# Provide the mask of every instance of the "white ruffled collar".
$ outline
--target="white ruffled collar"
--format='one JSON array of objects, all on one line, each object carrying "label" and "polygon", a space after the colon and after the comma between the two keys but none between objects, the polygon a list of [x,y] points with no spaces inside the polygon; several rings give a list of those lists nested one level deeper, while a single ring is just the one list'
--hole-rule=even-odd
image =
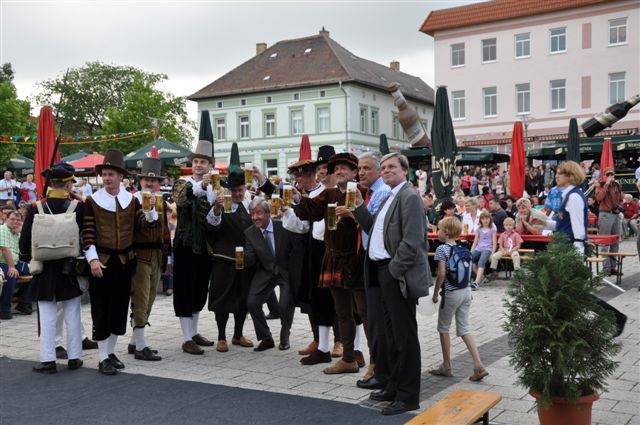
[{"label": "white ruffled collar", "polygon": [[116,196],[111,195],[102,188],[91,195],[91,198],[95,201],[97,205],[106,210],[112,212],[116,212],[116,206],[115,201],[117,197],[117,199],[119,204],[122,209],[126,209],[129,205],[133,199],[133,195],[122,188]]}]

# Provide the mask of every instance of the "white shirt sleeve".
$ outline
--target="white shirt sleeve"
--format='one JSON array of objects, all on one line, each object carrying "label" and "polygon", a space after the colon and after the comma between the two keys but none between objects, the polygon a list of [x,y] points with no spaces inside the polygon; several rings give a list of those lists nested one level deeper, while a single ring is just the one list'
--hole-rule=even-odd
[{"label": "white shirt sleeve", "polygon": [[92,260],[99,259],[95,245],[90,245],[88,249],[85,252],[85,258],[89,264]]},{"label": "white shirt sleeve", "polygon": [[295,233],[302,234],[306,233],[310,230],[310,225],[308,221],[304,221],[298,218],[295,214],[293,208],[289,208],[284,211],[284,215],[282,221],[283,227],[287,230]]},{"label": "white shirt sleeve", "polygon": [[218,215],[215,215],[214,208],[212,207],[206,217],[207,222],[213,226],[219,226],[222,221],[222,214]]},{"label": "white shirt sleeve", "polygon": [[207,195],[207,190],[202,189],[202,185],[201,182],[194,182],[192,186],[193,194],[197,197],[201,197]]},{"label": "white shirt sleeve", "polygon": [[570,194],[567,202],[566,209],[569,212],[570,216],[571,225],[574,236],[575,239],[579,239],[584,240],[586,237],[585,229],[586,225],[584,222],[583,203],[581,197],[575,193]]}]

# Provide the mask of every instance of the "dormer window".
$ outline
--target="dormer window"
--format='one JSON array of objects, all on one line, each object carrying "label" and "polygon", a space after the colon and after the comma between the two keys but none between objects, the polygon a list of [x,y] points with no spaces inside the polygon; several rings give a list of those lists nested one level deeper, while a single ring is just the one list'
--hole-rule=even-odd
[{"label": "dormer window", "polygon": [[270,55],[270,59],[275,59],[277,57],[277,53],[273,53]]},{"label": "dormer window", "polygon": [[263,78],[264,81],[268,81],[270,79],[270,75],[268,75]]},{"label": "dormer window", "polygon": [[307,48],[306,50],[305,48],[304,54],[306,55],[310,54],[312,50],[311,48]]}]

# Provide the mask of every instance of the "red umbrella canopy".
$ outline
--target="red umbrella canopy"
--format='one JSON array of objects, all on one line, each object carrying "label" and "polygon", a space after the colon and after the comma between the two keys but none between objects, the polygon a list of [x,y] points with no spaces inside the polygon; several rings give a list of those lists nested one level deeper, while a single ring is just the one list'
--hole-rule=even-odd
[{"label": "red umbrella canopy", "polygon": [[93,169],[97,165],[102,164],[104,160],[104,156],[98,153],[94,153],[83,158],[71,162],[69,163],[79,170],[82,169]]},{"label": "red umbrella canopy", "polygon": [[510,193],[513,198],[518,199],[522,197],[525,185],[525,155],[524,142],[523,127],[521,121],[515,121],[512,134],[511,163],[509,171]]},{"label": "red umbrella canopy", "polygon": [[308,135],[307,134],[303,134],[302,136],[299,154],[299,160],[302,161],[306,160],[310,160],[312,159],[311,154],[311,149]]},{"label": "red umbrella canopy", "polygon": [[[51,106],[43,106],[40,111],[38,127],[38,131],[35,160],[35,170],[34,177],[36,184],[37,193],[42,193],[45,182],[45,178],[41,176],[41,172],[51,166],[53,153],[55,149],[56,139],[55,121],[53,115]],[[54,163],[60,161],[60,154],[57,150]]]},{"label": "red umbrella canopy", "polygon": [[612,151],[612,143],[610,138],[605,138],[601,153],[600,164],[601,173],[600,174],[600,179],[603,183],[606,179],[604,170],[608,167],[615,168]]}]

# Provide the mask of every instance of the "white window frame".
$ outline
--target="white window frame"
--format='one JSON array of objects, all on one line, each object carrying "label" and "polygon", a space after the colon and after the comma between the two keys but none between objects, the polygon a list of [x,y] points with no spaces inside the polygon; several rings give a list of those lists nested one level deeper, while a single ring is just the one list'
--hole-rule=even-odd
[{"label": "white window frame", "polygon": [[224,117],[216,117],[215,116],[214,121],[216,132],[216,140],[226,140],[226,118]]},{"label": "white window frame", "polygon": [[217,108],[223,108],[223,101],[218,101],[217,104]]},{"label": "white window frame", "polygon": [[[625,95],[626,85],[626,72],[617,72],[613,73],[608,73],[608,81],[609,93],[608,100],[610,105],[622,102],[626,99]],[[615,92],[615,99],[614,96],[614,90]]]},{"label": "white window frame", "polygon": [[[484,64],[497,62],[497,37],[486,39],[481,40],[481,55],[482,63]],[[489,55],[493,49],[494,58],[485,59],[485,49],[489,49],[488,50]],[[488,43],[493,41],[493,44],[488,44]]]},{"label": "white window frame", "polygon": [[[553,28],[549,30],[549,38],[550,42],[549,47],[549,54],[557,54],[566,53],[567,49],[567,32],[566,27],[559,27],[557,28]],[[553,50],[554,46],[554,42],[557,38],[558,50]],[[564,49],[560,50],[560,41],[564,39]],[[559,31],[562,30],[562,34],[555,34],[554,36],[554,31]]]},{"label": "white window frame", "polygon": [[[276,137],[276,115],[275,111],[269,111],[263,113],[264,127],[264,137]],[[274,117],[271,119],[268,117],[270,116]]]},{"label": "white window frame", "polygon": [[324,90],[320,90],[319,93],[319,97],[326,97],[326,91]]},{"label": "white window frame", "polygon": [[[611,46],[615,46],[624,45],[628,44],[627,17],[622,17],[609,20],[609,29],[608,34],[609,38],[608,45]],[[624,27],[624,40],[620,41],[620,30]],[[616,41],[612,42],[612,30],[615,30],[616,36]]]},{"label": "white window frame", "polygon": [[379,133],[379,110],[375,108],[371,108],[370,118],[371,126],[371,134],[378,135]]},{"label": "white window frame", "polygon": [[464,90],[457,91],[451,91],[452,98],[451,102],[452,106],[452,120],[462,120],[466,119],[466,99]]},{"label": "white window frame", "polygon": [[296,101],[300,100],[300,93],[293,93],[292,98],[295,102]]},{"label": "white window frame", "polygon": [[[263,169],[265,170],[265,175],[268,179],[272,176],[277,176],[278,174],[278,159],[276,158],[271,158],[269,159],[264,159]],[[275,161],[275,166],[270,166],[268,165],[268,161]]]},{"label": "white window frame", "polygon": [[265,99],[265,103],[272,103],[272,100],[273,102],[272,96],[266,96]]},{"label": "white window frame", "polygon": [[[316,108],[316,117],[317,133],[327,133],[331,131],[330,110],[329,105],[318,105]],[[326,116],[321,115],[322,111],[326,111]],[[325,124],[324,129],[322,123],[324,122]]]},{"label": "white window frame", "polygon": [[238,115],[238,131],[239,139],[244,139],[242,140],[250,139],[250,118],[248,114]]},{"label": "white window frame", "polygon": [[242,106],[246,106],[247,100],[246,98],[242,98],[241,100],[240,98],[240,105]]},{"label": "white window frame", "polygon": [[[290,109],[290,131],[291,135],[300,135],[304,133],[304,114],[303,109],[297,108],[299,109]],[[298,121],[298,119],[294,119],[294,114],[300,113],[300,117]],[[299,122],[299,129],[296,128],[296,122],[300,121]]]},{"label": "white window frame", "polygon": [[[515,34],[514,39],[514,55],[516,59],[522,59],[531,57],[531,32],[525,33]],[[525,48],[525,44],[528,52],[526,55],[518,55],[518,46],[521,45],[524,52]],[[518,40],[518,36],[527,36],[527,39]]]},{"label": "white window frame", "polygon": [[[465,66],[466,61],[465,52],[465,44],[464,42],[462,43],[455,43],[450,45],[450,64],[451,68],[457,68]],[[454,48],[462,46],[462,49],[455,50],[455,53],[457,53],[459,57],[459,54],[460,50],[462,53],[462,62],[460,63],[454,64]]]},{"label": "white window frame", "polygon": [[392,113],[392,138],[396,139],[400,139],[400,124],[398,114],[394,113]]},{"label": "white window frame", "polygon": [[361,105],[359,109],[360,110],[359,117],[359,129],[361,133],[367,133],[368,129],[368,107],[366,106]]},{"label": "white window frame", "polygon": [[[516,115],[529,115],[531,112],[531,87],[530,83],[521,83],[515,85],[516,97]],[[522,105],[522,111],[521,108],[521,103]]]},{"label": "white window frame", "polygon": [[[556,80],[550,80],[549,86],[550,88],[550,112],[561,112],[566,111],[566,79],[560,79]],[[557,93],[558,99],[558,104],[554,108],[554,98]],[[554,83],[560,83],[561,81],[563,85],[554,87]]]},{"label": "white window frame", "polygon": [[[491,87],[486,87],[482,89],[483,99],[483,118],[493,118],[497,117],[497,86]],[[489,111],[487,111],[487,100],[489,100]],[[487,93],[491,90],[494,93]]]}]

